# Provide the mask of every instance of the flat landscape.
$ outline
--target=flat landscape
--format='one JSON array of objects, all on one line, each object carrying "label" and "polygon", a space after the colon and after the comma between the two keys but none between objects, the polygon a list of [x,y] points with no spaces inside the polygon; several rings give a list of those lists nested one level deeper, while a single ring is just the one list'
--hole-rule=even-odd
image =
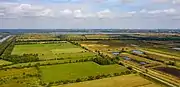
[{"label": "flat landscape", "polygon": [[134,74],[130,75],[120,76],[117,77],[107,78],[99,80],[90,81],[78,83],[69,84],[60,86],[53,86],[56,87],[161,87],[161,86],[151,82],[143,78],[136,75],[132,75]]},{"label": "flat landscape", "polygon": [[49,82],[61,80],[70,80],[74,79],[81,78],[89,76],[93,76],[102,74],[106,74],[119,73],[127,70],[126,68],[118,65],[108,65],[102,66],[97,64],[93,62],[82,62],[84,63],[79,63],[63,64],[59,65],[45,66],[40,67],[40,71],[42,72],[42,78],[45,82]]},{"label": "flat landscape", "polygon": [[149,34],[110,34],[56,34],[52,33],[29,33],[19,34],[12,36],[0,44],[0,87],[63,87],[180,87],[180,64],[179,57],[180,51],[171,48],[177,48],[179,45],[179,41],[175,39],[175,40],[170,41],[163,34],[157,41],[156,34],[149,35]]}]

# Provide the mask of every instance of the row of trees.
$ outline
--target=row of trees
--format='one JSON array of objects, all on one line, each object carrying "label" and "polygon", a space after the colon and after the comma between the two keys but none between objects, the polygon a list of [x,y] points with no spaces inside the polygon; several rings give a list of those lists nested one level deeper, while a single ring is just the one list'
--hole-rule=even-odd
[{"label": "row of trees", "polygon": [[62,64],[73,63],[84,62],[91,61],[95,58],[89,58],[85,59],[73,60],[72,60],[61,62],[56,61],[58,62],[42,62],[41,64],[40,60],[38,63],[34,63],[24,64],[19,66],[5,67],[1,67],[1,70],[5,70],[13,68],[17,69],[24,68],[35,67],[40,66],[53,65]]},{"label": "row of trees", "polygon": [[17,40],[16,45],[20,45],[33,44],[51,44],[64,43],[68,43],[65,41],[51,41],[39,42],[25,42],[27,41],[23,42],[18,41]]},{"label": "row of trees", "polygon": [[33,62],[39,61],[39,58],[37,54],[25,54],[21,55],[5,55],[1,56],[1,59],[13,62],[14,64],[18,63],[22,63]]},{"label": "row of trees", "polygon": [[180,40],[180,37],[178,36],[163,36],[165,37],[152,36],[142,37],[136,36],[124,35],[120,35],[122,36],[113,37],[115,38],[122,39],[122,38],[126,40],[144,40],[149,41],[147,40],[161,41],[169,41],[176,40]]},{"label": "row of trees", "polygon": [[108,65],[117,63],[116,59],[115,58],[109,59],[111,58],[106,58],[99,57],[95,58],[92,60],[100,65]]},{"label": "row of trees", "polygon": [[54,39],[46,40],[42,40],[39,39],[35,40],[17,40],[17,42],[43,42],[56,41],[63,41],[65,40]]}]

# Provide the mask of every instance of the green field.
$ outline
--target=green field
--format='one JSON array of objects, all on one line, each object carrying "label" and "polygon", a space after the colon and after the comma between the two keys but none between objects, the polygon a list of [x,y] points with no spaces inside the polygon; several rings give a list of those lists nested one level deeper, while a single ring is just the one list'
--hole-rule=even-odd
[{"label": "green field", "polygon": [[55,44],[33,44],[19,45],[15,45],[14,50],[13,48],[12,54],[20,55],[27,54],[38,54],[39,58],[43,60],[46,59],[62,58],[66,59],[67,58],[83,58],[90,57],[94,56],[94,54],[83,49],[68,42],[61,42],[63,43]]},{"label": "green field", "polygon": [[28,78],[21,78],[10,80],[5,83],[0,85],[0,87],[39,87],[39,79],[35,77],[30,77]]},{"label": "green field", "polygon": [[0,79],[2,77],[6,77],[11,76],[9,77],[14,76],[18,75],[16,76],[23,75],[23,73],[28,74],[36,74],[37,72],[36,68],[24,68],[22,69],[10,69],[4,70],[0,70]]},{"label": "green field", "polygon": [[33,40],[52,40],[59,39],[54,36],[54,35],[46,33],[42,34],[34,33],[25,33],[27,34],[17,35],[19,36],[15,39],[18,41],[25,41],[30,40],[28,41]]},{"label": "green field", "polygon": [[45,66],[40,67],[40,69],[42,73],[42,78],[45,82],[49,82],[61,80],[71,80],[79,78],[83,78],[84,77],[97,75],[102,74],[106,74],[125,71],[128,70],[124,67],[117,65],[111,65],[101,66],[93,62],[81,62],[83,63],[79,63],[63,64],[59,65]]},{"label": "green field", "polygon": [[6,65],[11,64],[13,63],[8,61],[2,60],[0,60],[0,65]]},{"label": "green field", "polygon": [[69,84],[65,85],[55,86],[56,87],[161,87],[160,85],[156,84],[145,79],[137,75],[130,74],[132,75],[127,75],[115,77],[102,79],[99,80],[89,81],[78,83]]}]

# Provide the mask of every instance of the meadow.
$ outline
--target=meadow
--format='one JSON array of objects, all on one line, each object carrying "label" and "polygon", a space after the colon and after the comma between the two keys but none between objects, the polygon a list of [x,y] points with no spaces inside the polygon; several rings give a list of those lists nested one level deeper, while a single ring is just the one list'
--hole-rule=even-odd
[{"label": "meadow", "polygon": [[25,33],[27,34],[18,35],[18,36],[16,40],[19,41],[24,41],[37,40],[53,40],[57,39],[54,35],[46,33],[41,34],[35,33]]},{"label": "meadow", "polygon": [[59,58],[67,59],[74,58],[83,58],[90,57],[94,56],[94,54],[83,49],[68,42],[61,42],[63,43],[55,44],[31,44],[19,45],[15,45],[14,50],[13,48],[12,54],[20,55],[27,54],[38,54],[39,58],[42,60],[52,59]]},{"label": "meadow", "polygon": [[129,43],[132,43],[130,42],[135,43],[139,43],[136,41],[128,41],[124,40],[126,41],[120,40],[108,40],[110,41],[103,40],[100,40],[96,41],[81,41],[79,42],[81,45],[86,47],[90,49],[95,51],[96,50],[104,52],[108,52],[119,51],[123,49],[130,50],[130,49],[134,49],[136,47],[131,46],[133,45]]},{"label": "meadow", "polygon": [[13,63],[8,61],[2,60],[0,60],[0,65],[6,65],[11,64]]},{"label": "meadow", "polygon": [[39,79],[35,77],[30,77],[26,78],[19,78],[10,80],[5,83],[0,85],[0,87],[38,87],[39,85]]},{"label": "meadow", "polygon": [[42,66],[41,65],[40,70],[42,73],[42,80],[46,82],[49,82],[61,80],[73,80],[79,78],[81,78],[89,76],[93,76],[101,74],[108,74],[122,72],[127,70],[126,68],[118,65],[108,65],[102,66],[97,64],[93,62],[84,62],[80,63],[76,63],[64,64],[58,65],[46,66]]},{"label": "meadow", "polygon": [[161,86],[145,79],[137,75],[131,74],[132,75],[127,75],[115,77],[102,79],[99,80],[89,81],[78,83],[69,84],[65,85],[55,86],[53,87],[161,87]]},{"label": "meadow", "polygon": [[4,70],[0,70],[0,78],[5,77],[19,76],[20,76],[24,74],[37,74],[37,72],[36,68],[31,67],[33,68],[29,68],[17,69],[10,69]]}]

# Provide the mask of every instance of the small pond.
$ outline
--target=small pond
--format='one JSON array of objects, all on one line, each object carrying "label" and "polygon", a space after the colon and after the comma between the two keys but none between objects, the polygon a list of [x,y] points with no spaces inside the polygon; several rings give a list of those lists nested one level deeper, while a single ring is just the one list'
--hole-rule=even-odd
[{"label": "small pond", "polygon": [[133,53],[138,54],[144,54],[144,52],[137,50],[132,50]]},{"label": "small pond", "polygon": [[179,50],[180,52],[180,48],[171,48],[175,50]]},{"label": "small pond", "polygon": [[180,70],[175,68],[167,67],[157,67],[153,69],[158,70],[165,73],[173,75],[179,78],[180,78]]}]

